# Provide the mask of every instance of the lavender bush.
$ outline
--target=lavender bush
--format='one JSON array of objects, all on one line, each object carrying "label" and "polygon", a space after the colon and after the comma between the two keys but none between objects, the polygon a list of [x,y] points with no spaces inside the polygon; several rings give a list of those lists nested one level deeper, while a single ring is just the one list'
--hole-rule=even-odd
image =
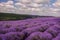
[{"label": "lavender bush", "polygon": [[60,18],[54,17],[46,17],[44,18],[34,18],[22,20],[14,21],[0,21],[0,40],[60,40]]}]

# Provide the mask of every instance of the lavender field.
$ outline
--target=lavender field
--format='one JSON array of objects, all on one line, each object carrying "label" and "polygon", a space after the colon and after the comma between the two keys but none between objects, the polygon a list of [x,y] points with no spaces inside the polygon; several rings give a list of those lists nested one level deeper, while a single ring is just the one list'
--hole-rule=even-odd
[{"label": "lavender field", "polygon": [[60,40],[60,18],[56,17],[41,17],[43,18],[39,17],[37,18],[33,18],[22,20],[8,21],[0,21],[0,40]]}]

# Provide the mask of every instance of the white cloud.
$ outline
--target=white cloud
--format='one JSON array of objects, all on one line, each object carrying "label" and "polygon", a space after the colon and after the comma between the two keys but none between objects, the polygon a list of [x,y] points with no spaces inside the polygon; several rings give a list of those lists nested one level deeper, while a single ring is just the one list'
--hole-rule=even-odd
[{"label": "white cloud", "polygon": [[39,6],[40,5],[36,3],[32,3],[28,5],[29,7],[38,8]]},{"label": "white cloud", "polygon": [[58,7],[60,7],[60,0],[57,0],[54,4],[53,2],[53,6]]},{"label": "white cloud", "polygon": [[9,1],[4,4],[8,5],[13,5],[13,1],[9,0]]},{"label": "white cloud", "polygon": [[4,5],[4,9],[5,7],[8,8],[14,8],[14,4],[13,6],[14,2],[10,0],[9,1],[2,3],[0,3]]},{"label": "white cloud", "polygon": [[6,8],[14,8],[14,6],[12,5],[5,5]]},{"label": "white cloud", "polygon": [[1,3],[0,2],[0,7],[3,6],[5,6]]},{"label": "white cloud", "polygon": [[[34,14],[34,15],[52,15],[52,16],[56,16],[57,15],[57,17],[60,11],[60,9],[57,8],[52,8],[52,7],[47,6],[49,3],[50,0],[18,0],[18,2],[16,2],[14,7],[14,2],[12,0],[10,0],[4,3],[0,3],[0,12],[25,13],[28,14],[28,13],[32,15]],[[59,7],[60,6],[60,1],[58,1],[53,4],[55,7]],[[46,5],[44,6],[44,5]],[[46,7],[45,7],[46,6]]]},{"label": "white cloud", "polygon": [[51,0],[33,0],[33,2],[38,3],[47,3]]},{"label": "white cloud", "polygon": [[[14,4],[18,7],[29,7],[36,8],[40,7],[44,5],[48,5],[50,1],[51,0],[14,0],[18,2]],[[40,4],[39,5],[39,3],[40,3]]]},{"label": "white cloud", "polygon": [[56,8],[52,8],[50,9],[54,12],[60,11],[60,9]]},{"label": "white cloud", "polygon": [[21,3],[15,3],[15,6],[18,8],[26,7],[27,6]]},{"label": "white cloud", "polygon": [[24,5],[21,3],[15,3],[15,5]]},{"label": "white cloud", "polygon": [[[12,0],[8,0],[10,1],[0,3],[0,12],[14,12],[15,8],[13,4],[13,1]],[[1,6],[2,6],[2,7],[1,8]]]},{"label": "white cloud", "polygon": [[33,3],[31,2],[38,3],[47,3],[51,1],[49,0],[16,0],[14,1],[25,3]]},{"label": "white cloud", "polygon": [[25,3],[31,3],[33,1],[29,0],[20,0],[20,2]]}]

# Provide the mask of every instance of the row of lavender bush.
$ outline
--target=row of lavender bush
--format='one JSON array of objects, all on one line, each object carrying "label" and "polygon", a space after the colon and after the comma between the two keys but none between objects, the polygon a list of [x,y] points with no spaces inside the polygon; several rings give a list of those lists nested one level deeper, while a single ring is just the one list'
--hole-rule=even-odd
[{"label": "row of lavender bush", "polygon": [[43,18],[45,17],[41,18],[40,17],[38,18],[34,18],[22,20],[12,21],[0,21],[0,40],[60,40],[60,18],[52,17],[47,17]]}]

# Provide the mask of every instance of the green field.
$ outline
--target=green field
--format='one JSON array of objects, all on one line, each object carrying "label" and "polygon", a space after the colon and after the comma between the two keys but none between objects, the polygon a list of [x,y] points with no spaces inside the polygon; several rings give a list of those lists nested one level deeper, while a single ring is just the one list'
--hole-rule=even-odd
[{"label": "green field", "polygon": [[27,15],[22,15],[18,14],[6,13],[0,13],[0,20],[20,20],[30,18],[34,18],[39,16]]},{"label": "green field", "polygon": [[0,21],[3,20],[20,20],[32,18],[41,17],[53,17],[51,16],[44,16],[32,15],[25,15],[19,14],[7,13],[0,13]]}]

